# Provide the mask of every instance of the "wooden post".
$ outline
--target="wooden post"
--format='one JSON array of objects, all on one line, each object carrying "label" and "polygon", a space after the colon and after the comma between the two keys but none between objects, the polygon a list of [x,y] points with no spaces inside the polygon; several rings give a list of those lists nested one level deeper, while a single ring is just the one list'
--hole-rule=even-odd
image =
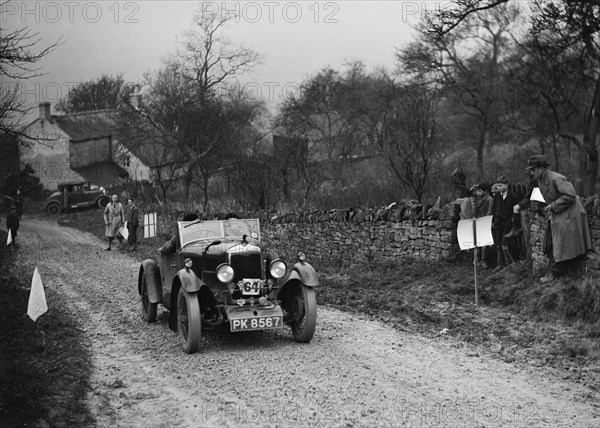
[{"label": "wooden post", "polygon": [[473,229],[474,251],[474,276],[475,298],[475,305],[478,306],[478,295],[477,274],[477,245],[476,224],[476,218],[474,218],[473,221]]}]

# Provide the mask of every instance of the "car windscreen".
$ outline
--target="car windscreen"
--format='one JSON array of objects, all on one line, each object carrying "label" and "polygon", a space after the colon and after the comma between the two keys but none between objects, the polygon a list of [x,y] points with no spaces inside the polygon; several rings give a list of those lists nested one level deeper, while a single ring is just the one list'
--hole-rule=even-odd
[{"label": "car windscreen", "polygon": [[229,220],[205,221],[200,222],[194,221],[182,221],[178,222],[178,228],[181,245],[182,247],[193,241],[205,240],[210,241],[225,238],[241,239],[245,235],[251,238],[260,239],[260,229],[258,219],[231,219]]}]

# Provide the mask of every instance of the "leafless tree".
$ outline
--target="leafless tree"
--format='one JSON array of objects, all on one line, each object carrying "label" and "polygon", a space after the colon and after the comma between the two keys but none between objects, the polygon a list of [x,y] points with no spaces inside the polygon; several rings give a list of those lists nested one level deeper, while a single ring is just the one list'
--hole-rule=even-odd
[{"label": "leafless tree", "polygon": [[[21,85],[24,80],[39,77],[42,73],[38,64],[40,60],[52,52],[56,47],[62,43],[61,39],[46,46],[42,46],[41,37],[27,28],[9,30],[0,27],[0,133],[7,134],[18,138],[21,143],[30,138],[22,131],[21,120],[31,109],[21,90]],[[8,1],[0,2],[0,13],[5,10]]]},{"label": "leafless tree", "polygon": [[[597,71],[600,66],[600,2],[596,0],[537,0],[529,4],[530,30],[547,53],[556,55],[566,51],[578,51],[582,58],[595,64],[593,68]],[[600,132],[600,74],[595,72],[587,96],[582,102],[585,106],[583,130],[581,136],[569,133],[564,136],[575,144],[588,160],[580,165],[580,172],[586,176],[587,186],[590,191],[594,191],[599,170],[598,145],[598,136]],[[514,5],[518,8],[519,2],[515,0],[455,0],[452,8],[445,8],[429,12],[421,24],[421,31],[439,40],[447,37],[457,30],[464,21],[484,10],[492,10],[507,4]]]},{"label": "leafless tree", "polygon": [[419,40],[398,51],[398,66],[400,71],[409,75],[417,75],[424,79],[442,86],[446,97],[457,107],[456,121],[462,120],[469,124],[465,129],[470,132],[463,134],[464,140],[473,145],[476,151],[478,175],[482,179],[484,175],[484,149],[492,144],[503,132],[504,109],[506,100],[506,70],[507,59],[514,43],[511,31],[516,26],[515,15],[518,11],[511,10],[504,7],[469,15],[461,21],[461,26],[441,37],[426,31],[421,34]]}]

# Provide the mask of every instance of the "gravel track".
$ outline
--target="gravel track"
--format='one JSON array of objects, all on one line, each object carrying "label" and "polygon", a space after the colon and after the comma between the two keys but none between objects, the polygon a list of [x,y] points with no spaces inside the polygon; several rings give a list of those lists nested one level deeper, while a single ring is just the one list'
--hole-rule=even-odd
[{"label": "gravel track", "polygon": [[78,320],[91,349],[93,369],[87,401],[96,426],[108,427],[291,426],[462,426],[599,426],[597,398],[581,385],[558,379],[550,370],[503,362],[455,339],[441,335],[434,338],[399,332],[380,322],[320,305],[315,336],[310,344],[295,343],[289,328],[274,331],[241,333],[209,332],[203,338],[201,352],[189,356],[181,350],[178,336],[167,328],[164,307],[157,323],[148,325],[141,320],[137,281],[139,262],[123,253],[102,251],[105,244],[90,234],[42,220],[31,219],[24,223],[19,233],[21,245],[17,268],[32,270],[37,265],[48,292],[61,293],[71,304],[53,310],[68,311]]}]

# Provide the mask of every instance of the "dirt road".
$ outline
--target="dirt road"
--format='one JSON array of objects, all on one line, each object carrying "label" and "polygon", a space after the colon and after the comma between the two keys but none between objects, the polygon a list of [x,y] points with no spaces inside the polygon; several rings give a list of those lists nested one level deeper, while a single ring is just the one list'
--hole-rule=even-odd
[{"label": "dirt road", "polygon": [[[265,332],[209,334],[203,338],[202,351],[189,356],[181,350],[178,336],[169,330],[164,316],[150,326],[141,320],[136,285],[139,262],[121,252],[102,252],[104,244],[92,235],[42,220],[27,220],[19,232],[21,247],[16,266],[32,271],[34,266],[38,267],[48,293],[59,293],[70,304],[50,310],[69,312],[78,320],[92,354],[93,369],[86,400],[96,426],[151,427],[246,426],[358,426],[381,427],[405,425],[414,426],[600,426],[598,400],[583,386],[556,378],[551,371],[544,368],[526,368],[498,360],[445,335],[434,338],[402,333],[376,321],[325,307],[319,307],[317,330],[311,344],[296,344],[289,329]],[[71,427],[68,414],[62,416]],[[54,409],[55,418],[61,411]]]}]

